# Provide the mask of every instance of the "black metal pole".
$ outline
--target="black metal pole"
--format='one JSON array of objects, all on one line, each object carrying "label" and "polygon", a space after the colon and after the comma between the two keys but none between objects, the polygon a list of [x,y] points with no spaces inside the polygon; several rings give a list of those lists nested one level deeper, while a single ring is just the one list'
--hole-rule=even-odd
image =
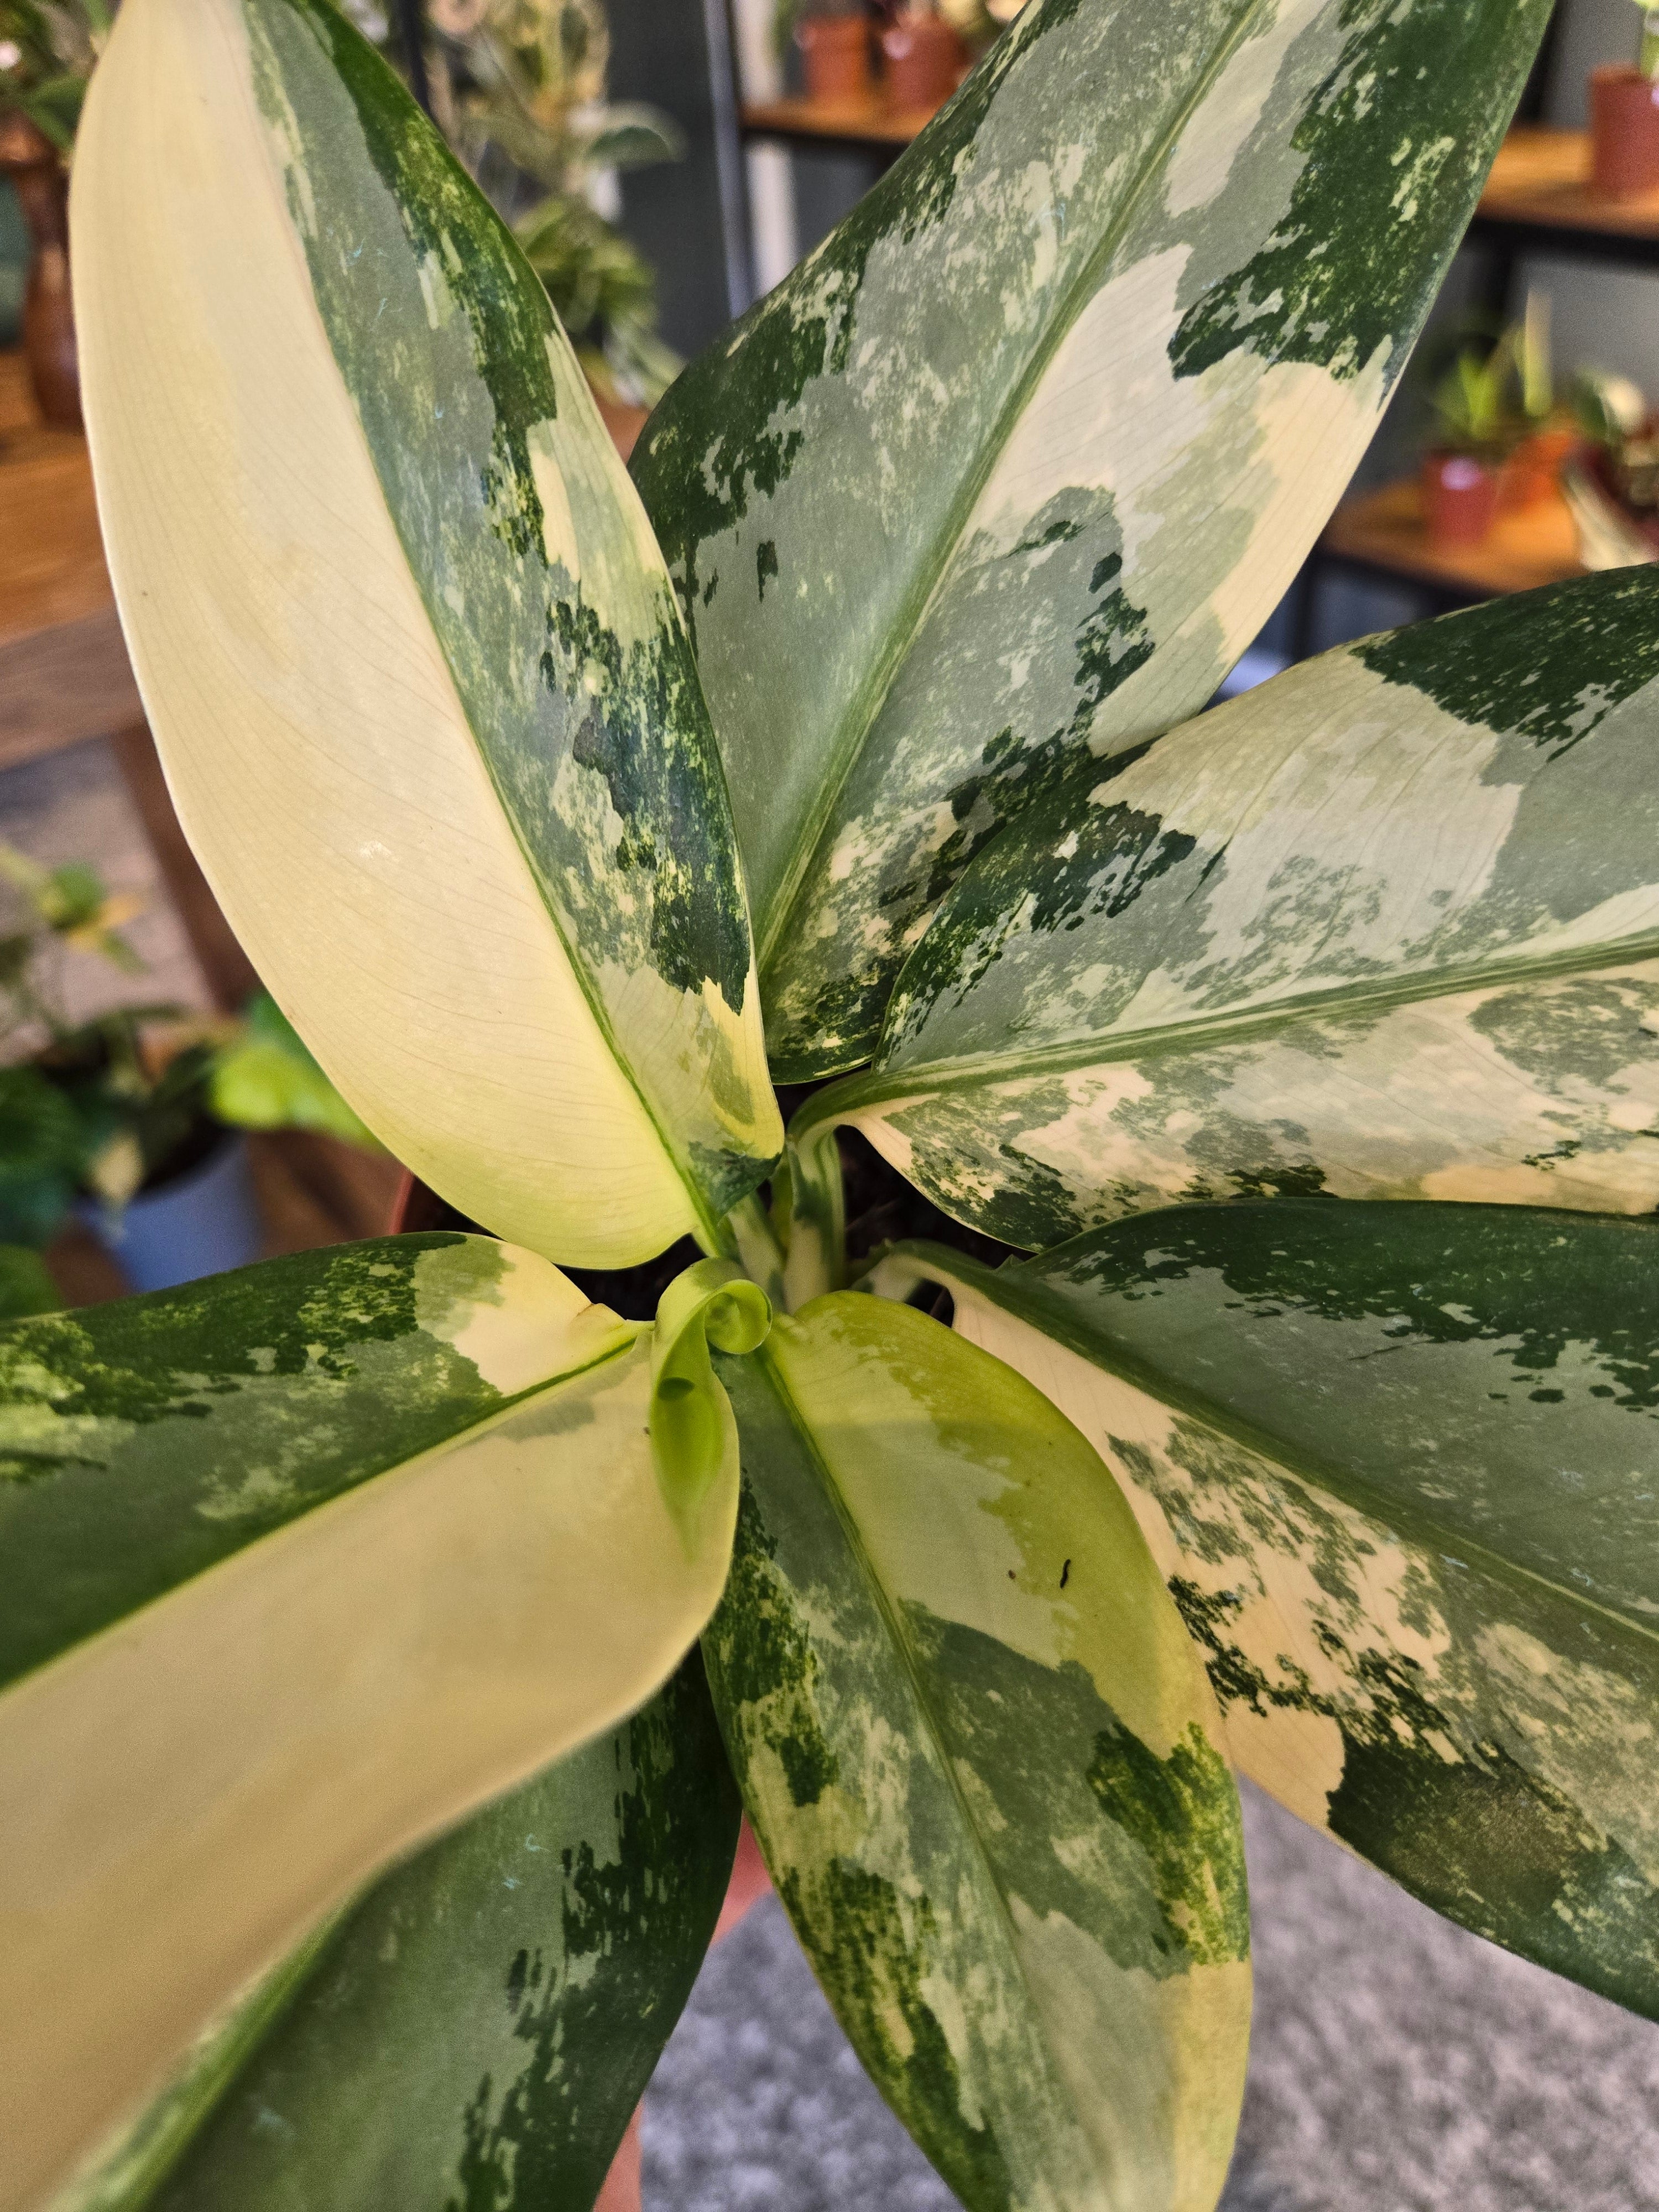
[{"label": "black metal pole", "polygon": [[430,117],[433,112],[424,49],[421,0],[397,0],[397,21],[411,92],[421,108]]}]

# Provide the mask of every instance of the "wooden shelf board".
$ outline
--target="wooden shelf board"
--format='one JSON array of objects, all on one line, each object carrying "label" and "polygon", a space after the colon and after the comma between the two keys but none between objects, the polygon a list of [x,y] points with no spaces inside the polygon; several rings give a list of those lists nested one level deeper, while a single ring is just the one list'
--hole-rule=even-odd
[{"label": "wooden shelf board", "polygon": [[1589,185],[1590,155],[1588,133],[1533,126],[1512,129],[1497,156],[1476,213],[1486,222],[1619,237],[1631,241],[1659,240],[1659,191],[1629,199],[1614,199],[1595,192]]},{"label": "wooden shelf board", "polygon": [[1552,497],[1516,513],[1500,515],[1485,542],[1474,548],[1436,548],[1428,540],[1424,523],[1420,489],[1415,481],[1403,481],[1355,499],[1339,508],[1321,540],[1321,553],[1457,593],[1470,602],[1559,582],[1583,573],[1570,513],[1559,497]]},{"label": "wooden shelf board", "polygon": [[894,108],[883,93],[878,90],[857,98],[830,100],[800,97],[762,103],[744,103],[740,112],[742,128],[749,135],[895,148],[906,147],[931,119],[935,110]]}]

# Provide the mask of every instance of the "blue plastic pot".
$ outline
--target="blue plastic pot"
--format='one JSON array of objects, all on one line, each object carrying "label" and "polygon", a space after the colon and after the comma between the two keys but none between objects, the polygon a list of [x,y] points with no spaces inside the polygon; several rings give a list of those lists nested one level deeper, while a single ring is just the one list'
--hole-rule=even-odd
[{"label": "blue plastic pot", "polygon": [[200,1164],[157,1190],[141,1193],[118,1214],[83,1200],[82,1216],[119,1264],[136,1291],[159,1290],[248,1264],[260,1257],[264,1240],[245,1138],[228,1134]]}]

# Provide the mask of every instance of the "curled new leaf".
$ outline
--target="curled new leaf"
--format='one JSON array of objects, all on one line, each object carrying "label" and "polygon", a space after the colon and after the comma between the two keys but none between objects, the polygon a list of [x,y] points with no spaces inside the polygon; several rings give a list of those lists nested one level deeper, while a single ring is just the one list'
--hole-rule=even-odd
[{"label": "curled new leaf", "polygon": [[751,1352],[764,1341],[772,1319],[769,1302],[735,1262],[709,1258],[685,1271],[666,1289],[659,1303],[653,1339],[650,1433],[659,1477],[668,1505],[694,1545],[702,1502],[734,1448],[735,1437],[728,1402],[710,1363],[710,1349],[737,1356]]}]

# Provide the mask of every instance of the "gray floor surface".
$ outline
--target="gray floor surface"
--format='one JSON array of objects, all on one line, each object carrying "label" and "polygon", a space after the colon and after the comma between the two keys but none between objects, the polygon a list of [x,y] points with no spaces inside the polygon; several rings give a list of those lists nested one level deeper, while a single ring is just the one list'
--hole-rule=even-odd
[{"label": "gray floor surface", "polygon": [[[1659,2029],[1455,1929],[1258,1796],[1247,1791],[1246,1813],[1255,1923],[1256,2012],[1249,2094],[1224,2212],[1659,2212]],[[955,2203],[870,2087],[816,1986],[779,1905],[769,1898],[708,1960],[648,2095],[644,2129],[644,2212],[950,2212]]]}]

